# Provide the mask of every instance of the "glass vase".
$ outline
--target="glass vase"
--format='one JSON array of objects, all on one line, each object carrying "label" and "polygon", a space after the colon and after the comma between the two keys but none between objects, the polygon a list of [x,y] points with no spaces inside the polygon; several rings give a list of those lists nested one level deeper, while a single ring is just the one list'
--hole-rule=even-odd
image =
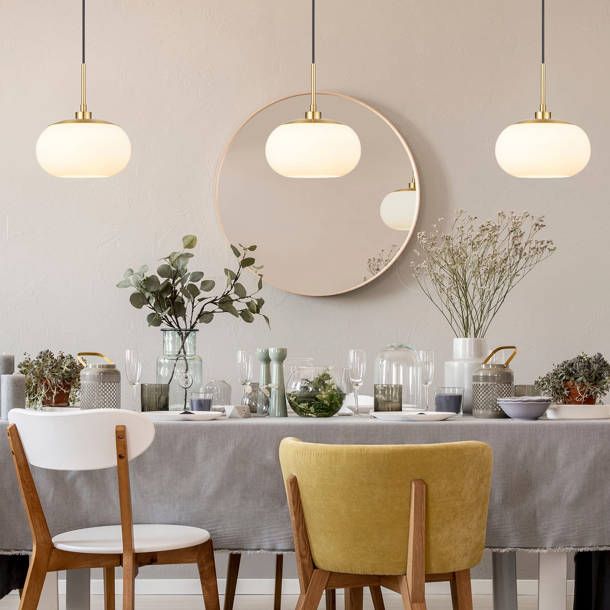
[{"label": "glass vase", "polygon": [[163,353],[157,360],[157,383],[164,383],[169,385],[169,410],[187,410],[193,390],[198,390],[203,384],[203,371],[202,360],[197,354],[197,330],[180,331],[171,329],[162,329]]}]

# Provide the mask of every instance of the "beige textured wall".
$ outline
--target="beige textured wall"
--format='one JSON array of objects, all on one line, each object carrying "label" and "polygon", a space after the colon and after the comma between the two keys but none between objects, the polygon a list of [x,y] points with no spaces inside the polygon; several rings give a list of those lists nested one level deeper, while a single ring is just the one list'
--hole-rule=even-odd
[{"label": "beige textured wall", "polygon": [[[121,176],[105,181],[64,181],[46,176],[36,165],[33,146],[40,131],[49,123],[67,117],[77,108],[79,88],[79,1],[0,0],[0,267],[2,328],[0,351],[21,352],[45,347],[101,350],[118,359],[126,346],[137,346],[146,353],[145,379],[151,379],[154,358],[160,350],[159,332],[147,329],[142,315],[129,307],[126,294],[113,287],[127,265],[154,261],[189,231],[200,235],[199,261],[206,270],[221,269],[230,258],[211,207],[213,178],[221,148],[246,115],[269,100],[306,87],[310,7],[305,0],[179,0],[89,0],[89,105],[96,116],[119,122],[130,135],[134,150],[131,164]],[[504,174],[494,162],[493,147],[497,134],[509,122],[530,117],[537,100],[539,7],[531,0],[482,1],[328,0],[319,2],[319,86],[349,93],[377,107],[396,123],[409,142],[419,164],[423,195],[420,228],[460,207],[485,217],[501,208],[545,214],[559,252],[515,290],[490,331],[489,344],[516,343],[521,349],[515,364],[518,381],[529,381],[555,361],[580,351],[607,350],[610,336],[608,323],[608,167],[610,159],[610,95],[605,58],[610,57],[610,5],[604,0],[554,0],[550,5],[549,42],[550,107],[556,117],[575,121],[589,131],[593,152],[589,166],[578,177],[565,181],[519,181]],[[441,361],[449,355],[451,332],[414,286],[409,270],[412,245],[399,262],[378,281],[351,295],[314,300],[266,290],[273,330],[223,320],[201,333],[200,349],[212,374],[234,378],[234,350],[264,344],[286,344],[294,355],[313,355],[321,361],[341,363],[348,347],[363,346],[371,357],[384,343],[399,340],[436,350]]]}]

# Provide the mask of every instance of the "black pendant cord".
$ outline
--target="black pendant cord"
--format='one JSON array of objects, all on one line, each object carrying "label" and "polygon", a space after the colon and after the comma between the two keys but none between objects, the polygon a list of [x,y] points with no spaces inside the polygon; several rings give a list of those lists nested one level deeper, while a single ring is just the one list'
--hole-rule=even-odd
[{"label": "black pendant cord", "polygon": [[315,65],[315,8],[315,0],[312,0],[312,10],[311,14],[312,22],[311,32],[312,36],[312,56],[311,63]]},{"label": "black pendant cord", "polygon": [[541,0],[542,15],[541,24],[541,63],[544,64],[545,62],[545,0]]},{"label": "black pendant cord", "polygon": [[82,0],[82,46],[81,53],[82,59],[81,63],[84,64],[86,63],[85,50],[85,21],[86,11],[85,0]]}]

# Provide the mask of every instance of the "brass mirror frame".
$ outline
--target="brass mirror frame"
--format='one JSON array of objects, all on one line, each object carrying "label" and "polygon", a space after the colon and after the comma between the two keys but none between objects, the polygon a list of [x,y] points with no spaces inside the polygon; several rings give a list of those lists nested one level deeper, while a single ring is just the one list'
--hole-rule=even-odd
[{"label": "brass mirror frame", "polygon": [[[393,257],[381,271],[367,280],[347,289],[322,295],[288,290],[272,283],[264,277],[264,284],[287,293],[303,296],[322,298],[345,294],[359,289],[373,282],[390,269],[402,254],[413,237],[419,216],[421,204],[421,188],[417,166],[413,155],[406,141],[395,125],[385,116],[373,107],[359,99],[342,93],[330,91],[319,91],[318,95],[334,96],[356,104],[374,114],[386,124],[394,134],[407,154],[412,168],[412,179],[416,185],[417,199],[413,228],[408,232],[402,244]],[[222,169],[228,153],[236,137],[245,126],[260,113],[281,102],[298,97],[309,96],[310,92],[301,92],[275,99],[252,113],[242,122],[226,144],[221,155],[216,172],[214,187],[214,204],[217,221],[227,242],[231,243],[224,226],[221,215],[219,198]],[[379,206],[384,198],[387,193],[380,195]],[[407,177],[405,186],[411,179]],[[402,187],[397,185],[396,190]],[[339,120],[339,116],[334,119]]]}]

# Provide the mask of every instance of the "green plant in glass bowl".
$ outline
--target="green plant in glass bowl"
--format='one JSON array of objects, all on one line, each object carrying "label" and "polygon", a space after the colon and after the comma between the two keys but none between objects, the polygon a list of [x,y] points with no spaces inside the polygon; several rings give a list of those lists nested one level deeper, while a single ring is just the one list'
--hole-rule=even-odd
[{"label": "green plant in glass bowl", "polygon": [[335,380],[331,369],[327,367],[297,367],[289,381],[287,399],[290,406],[297,415],[304,417],[331,417],[339,411],[345,399],[345,394],[340,388]]}]

